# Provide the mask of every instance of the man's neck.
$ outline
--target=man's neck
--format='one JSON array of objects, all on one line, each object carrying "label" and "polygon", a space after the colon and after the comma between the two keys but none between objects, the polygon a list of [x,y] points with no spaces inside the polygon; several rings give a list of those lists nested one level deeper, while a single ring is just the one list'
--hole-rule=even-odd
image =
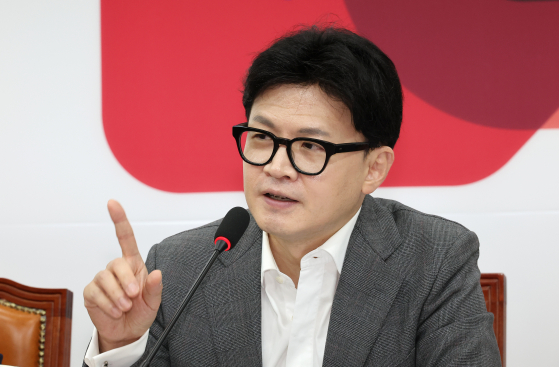
[{"label": "man's neck", "polygon": [[303,244],[304,243],[295,244],[291,242],[286,242],[269,234],[269,242],[271,251],[279,270],[291,278],[291,279],[297,289],[300,272],[300,267],[301,259],[308,253],[321,246],[326,240],[322,241],[317,241],[313,244],[309,243]]},{"label": "man's neck", "polygon": [[352,217],[351,215],[348,220],[337,226],[333,227],[335,229],[329,232],[323,231],[318,231],[322,235],[309,238],[290,238],[286,239],[268,233],[268,238],[271,251],[277,266],[280,271],[290,277],[297,288],[301,269],[300,266],[302,258],[307,254],[321,246],[347,223]]}]

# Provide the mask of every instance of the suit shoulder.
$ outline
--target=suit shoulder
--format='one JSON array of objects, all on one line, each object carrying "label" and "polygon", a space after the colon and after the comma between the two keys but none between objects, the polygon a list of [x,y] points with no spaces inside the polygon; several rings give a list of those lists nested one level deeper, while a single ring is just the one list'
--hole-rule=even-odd
[{"label": "suit shoulder", "polygon": [[182,243],[186,240],[195,239],[204,239],[208,237],[212,237],[223,219],[220,219],[213,222],[211,222],[199,227],[183,231],[171,236],[166,238],[162,241],[161,241],[160,245],[165,246],[170,246]]},{"label": "suit shoulder", "polygon": [[199,227],[181,232],[166,238],[151,248],[148,257],[156,257],[159,266],[164,262],[169,261],[185,261],[210,254],[214,247],[213,241],[213,237],[222,219],[217,220]]},{"label": "suit shoulder", "polygon": [[454,243],[458,238],[468,235],[474,235],[471,231],[461,224],[443,217],[431,214],[428,214],[412,208],[394,200],[375,198],[375,203],[390,213],[397,227],[399,232],[403,239],[422,239],[435,245],[450,244]]}]

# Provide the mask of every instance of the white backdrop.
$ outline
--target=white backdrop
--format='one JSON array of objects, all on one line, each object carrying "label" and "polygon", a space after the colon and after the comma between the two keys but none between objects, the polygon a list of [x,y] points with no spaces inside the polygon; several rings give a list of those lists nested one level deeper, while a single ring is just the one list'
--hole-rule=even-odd
[{"label": "white backdrop", "polygon": [[[114,158],[106,142],[101,121],[101,89],[99,4],[97,0],[69,1],[40,1],[4,0],[0,3],[0,275],[34,287],[68,288],[74,292],[74,305],[72,339],[72,366],[80,365],[91,334],[92,325],[83,306],[82,288],[112,259],[121,253],[106,208],[107,199],[116,198],[123,204],[133,225],[144,257],[152,244],[168,236],[221,217],[234,205],[246,206],[243,193],[173,194],[152,189],[130,176]],[[481,240],[480,268],[482,272],[504,272],[508,282],[507,335],[507,361],[509,367],[530,366],[557,366],[555,345],[559,340],[559,265],[559,129],[539,130],[503,168],[484,180],[466,186],[380,189],[373,195],[395,199],[420,210],[454,219],[476,232]]]}]

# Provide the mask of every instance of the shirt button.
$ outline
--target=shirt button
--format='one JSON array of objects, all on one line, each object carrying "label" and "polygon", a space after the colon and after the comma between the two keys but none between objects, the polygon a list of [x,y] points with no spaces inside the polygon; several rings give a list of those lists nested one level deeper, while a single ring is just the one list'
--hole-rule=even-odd
[{"label": "shirt button", "polygon": [[276,278],[276,279],[279,284],[283,284],[284,280],[283,277],[279,276],[277,277]]}]

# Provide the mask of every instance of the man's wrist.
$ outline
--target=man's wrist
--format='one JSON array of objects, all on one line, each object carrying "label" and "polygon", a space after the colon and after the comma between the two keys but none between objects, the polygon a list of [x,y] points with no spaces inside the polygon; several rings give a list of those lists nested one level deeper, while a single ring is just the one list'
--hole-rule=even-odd
[{"label": "man's wrist", "polygon": [[112,341],[104,339],[101,335],[98,335],[98,337],[99,353],[103,353],[115,349],[131,344],[135,342],[141,338],[141,334],[139,337],[124,340],[116,341]]}]

